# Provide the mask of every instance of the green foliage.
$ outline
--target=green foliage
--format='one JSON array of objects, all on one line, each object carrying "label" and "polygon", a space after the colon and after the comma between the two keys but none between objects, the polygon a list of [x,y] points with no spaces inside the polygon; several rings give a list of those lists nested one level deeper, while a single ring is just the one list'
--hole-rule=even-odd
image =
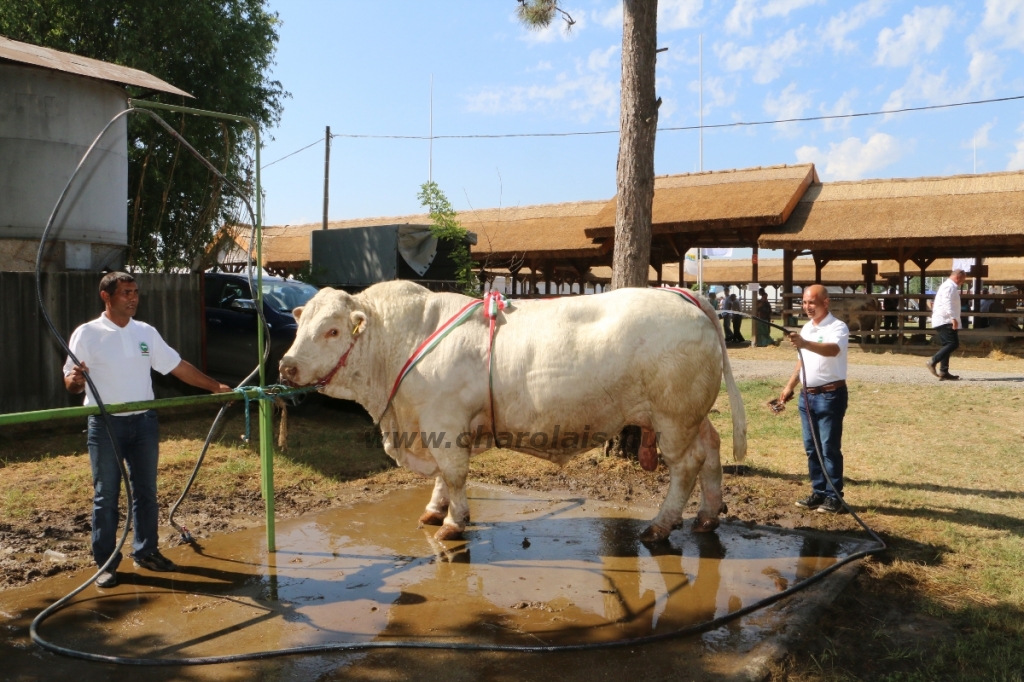
[{"label": "green foliage", "polygon": [[472,296],[479,294],[479,283],[466,241],[469,232],[458,223],[457,215],[446,196],[436,183],[431,181],[423,184],[417,196],[423,206],[427,208],[432,222],[430,229],[435,238],[452,242],[450,258],[456,267],[458,282],[464,294]]},{"label": "green foliage", "polygon": [[[277,14],[268,12],[261,0],[92,0],[3,0],[0,4],[0,36],[143,70],[194,95],[192,99],[129,88],[129,96],[246,116],[256,121],[264,131],[279,121],[286,93],[280,82],[269,79],[280,24]],[[220,225],[233,220],[234,197],[202,166],[146,116],[128,118],[129,183],[128,188],[129,264],[151,271],[202,267],[207,247]],[[252,169],[253,135],[244,125],[205,118],[160,112],[192,145],[237,184],[245,189]]]},{"label": "green foliage", "polygon": [[559,6],[559,0],[518,0],[516,13],[521,23],[530,28],[539,29],[548,27],[556,15],[560,14],[566,22],[566,32],[570,31],[575,22],[569,14]]}]

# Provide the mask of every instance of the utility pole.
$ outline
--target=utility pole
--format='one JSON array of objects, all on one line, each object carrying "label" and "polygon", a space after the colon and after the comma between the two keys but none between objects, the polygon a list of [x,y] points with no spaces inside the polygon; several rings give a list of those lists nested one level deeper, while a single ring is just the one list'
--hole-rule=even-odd
[{"label": "utility pole", "polygon": [[429,139],[428,162],[428,182],[432,182],[432,142],[433,138],[432,129],[433,131],[432,122],[432,102],[433,80],[433,76],[431,73],[430,84],[429,113]]},{"label": "utility pole", "polygon": [[[702,57],[702,34],[699,34],[699,171],[703,173],[703,107],[702,98],[703,94]],[[703,293],[703,262],[702,249],[698,247],[697,251],[698,291]]]},{"label": "utility pole", "polygon": [[326,126],[325,137],[325,151],[324,174],[323,208],[322,229],[327,231],[328,227],[329,190],[329,176],[330,162],[331,138],[330,126]]}]

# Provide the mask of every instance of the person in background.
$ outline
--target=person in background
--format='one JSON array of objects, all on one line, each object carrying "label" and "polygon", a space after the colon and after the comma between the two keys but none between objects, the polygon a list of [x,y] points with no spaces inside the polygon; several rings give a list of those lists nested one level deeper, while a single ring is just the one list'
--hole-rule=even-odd
[{"label": "person in background", "polygon": [[[744,343],[745,340],[741,333],[742,316],[738,315],[728,315],[725,320],[727,332],[730,324],[732,330],[731,335],[727,333],[726,340],[735,343]],[[741,311],[741,305],[736,294],[730,294],[727,303],[727,310],[732,311]]]},{"label": "person in background", "polygon": [[[897,287],[894,283],[890,283],[887,292],[888,296],[884,298],[882,308],[887,313],[897,312],[899,308],[899,299],[895,297],[898,293]],[[898,329],[898,318],[896,315],[886,314],[883,321],[884,330],[890,331],[894,331]],[[890,342],[895,342],[896,338],[895,334],[887,336]]]},{"label": "person in background", "polygon": [[[805,499],[797,501],[796,505],[805,509],[828,513],[844,513],[842,501],[844,461],[842,451],[843,423],[848,404],[848,392],[846,383],[849,330],[847,325],[829,312],[829,294],[821,284],[814,284],[803,291],[802,304],[809,319],[800,332],[788,334],[789,341],[803,352],[790,379],[779,397],[783,403],[793,398],[795,387],[801,383],[801,369],[806,376],[806,387],[801,393],[799,404],[804,445],[812,487],[811,495]],[[824,471],[819,460],[814,438],[816,432],[821,448],[821,459],[824,463]],[[828,474],[834,485],[834,490],[829,486],[824,472]]]},{"label": "person in background", "polygon": [[[64,366],[64,386],[73,395],[86,391],[85,406],[98,402],[86,380],[88,373],[104,402],[110,404],[150,400],[154,399],[151,370],[172,375],[190,385],[216,393],[230,392],[231,388],[211,378],[180,357],[151,325],[133,320],[139,301],[139,288],[132,276],[122,272],[110,272],[101,279],[98,292],[106,308],[99,318],[77,327],[70,340],[70,350],[81,363],[76,365],[69,355]],[[132,505],[135,533],[132,556],[136,566],[158,572],[177,571],[177,566],[161,554],[158,547],[157,469],[159,452],[159,431],[156,411],[149,411],[110,415],[121,456],[127,467],[132,494]],[[103,566],[116,550],[121,476],[114,447],[104,422],[99,416],[89,416],[87,441],[94,488],[92,520],[92,553],[97,566]],[[121,557],[119,553],[109,567],[98,576],[95,585],[100,588],[112,588],[118,584],[117,570]]]},{"label": "person in background", "polygon": [[949,357],[959,346],[958,330],[962,329],[960,288],[967,277],[963,269],[955,269],[947,280],[939,287],[932,305],[931,326],[938,334],[942,347],[926,364],[928,370],[940,380],[959,380],[959,376],[949,373]]},{"label": "person in background", "polygon": [[[979,312],[984,313],[988,313],[993,312],[992,308],[994,300],[990,298],[984,298],[980,300],[979,307]],[[990,318],[975,316],[975,329],[988,328],[990,325]],[[990,294],[990,290],[986,287],[982,291],[982,295],[987,296]]]},{"label": "person in background", "polygon": [[773,310],[766,290],[762,288],[759,293],[759,299],[757,303],[755,316],[766,321],[754,320],[755,327],[756,343],[756,347],[763,347],[774,345],[771,335],[771,328],[768,323],[771,321]]}]

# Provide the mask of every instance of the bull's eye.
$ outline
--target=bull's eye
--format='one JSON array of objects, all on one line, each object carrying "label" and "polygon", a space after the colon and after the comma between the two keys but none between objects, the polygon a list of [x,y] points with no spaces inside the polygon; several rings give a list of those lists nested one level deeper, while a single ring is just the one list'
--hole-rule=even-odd
[{"label": "bull's eye", "polygon": [[336,337],[339,335],[339,330],[336,328],[332,328],[324,335],[329,338]]}]

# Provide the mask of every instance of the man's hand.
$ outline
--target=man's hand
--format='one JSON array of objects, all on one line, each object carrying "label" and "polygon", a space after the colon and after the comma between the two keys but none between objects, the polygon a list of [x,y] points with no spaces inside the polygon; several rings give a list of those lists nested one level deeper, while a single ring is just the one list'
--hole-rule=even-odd
[{"label": "man's hand", "polygon": [[234,389],[222,383],[218,383],[217,389],[212,390],[212,393],[225,393],[230,392]]},{"label": "man's hand", "polygon": [[794,391],[790,386],[786,386],[782,391],[778,399],[783,403],[790,401],[794,396]]},{"label": "man's hand", "polygon": [[64,379],[65,386],[68,391],[73,394],[78,394],[84,391],[87,382],[85,375],[88,371],[88,367],[83,363],[73,367],[70,374],[66,375]]},{"label": "man's hand", "polygon": [[789,342],[798,349],[802,349],[806,348],[806,342],[800,334],[796,332],[792,332],[787,335]]},{"label": "man's hand", "polygon": [[953,319],[952,322],[952,329],[954,330],[958,330],[959,328],[959,324],[957,319]]}]

